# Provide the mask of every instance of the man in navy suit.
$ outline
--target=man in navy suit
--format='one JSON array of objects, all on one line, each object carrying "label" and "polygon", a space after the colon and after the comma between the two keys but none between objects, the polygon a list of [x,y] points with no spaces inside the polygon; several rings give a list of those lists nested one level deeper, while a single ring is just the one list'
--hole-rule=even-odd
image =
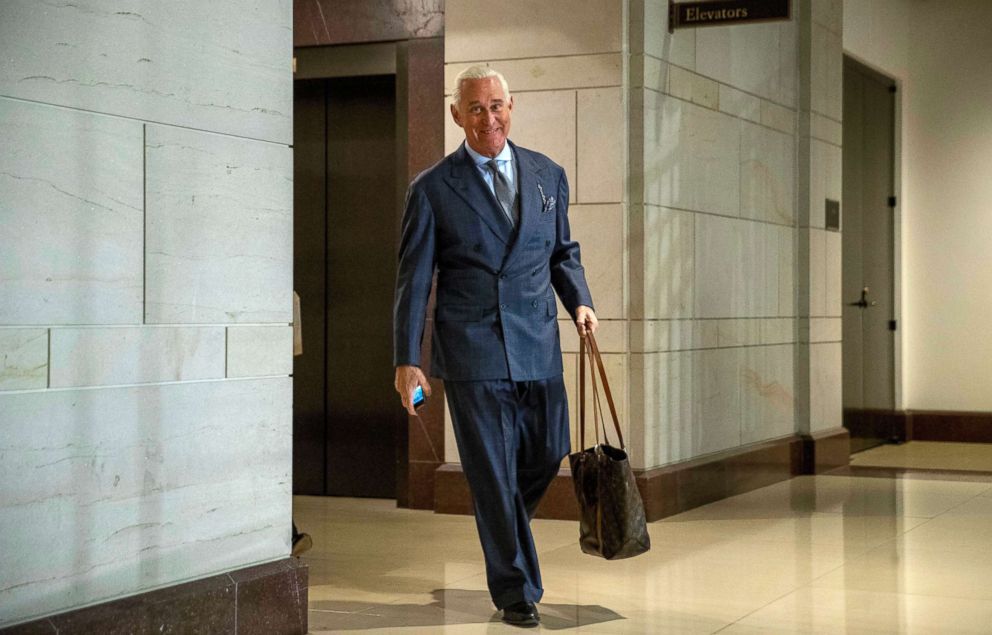
[{"label": "man in navy suit", "polygon": [[409,187],[402,231],[394,311],[395,386],[408,413],[415,414],[411,394],[420,385],[429,396],[430,387],[420,367],[421,340],[433,274],[438,273],[431,366],[432,375],[443,379],[463,469],[471,488],[491,596],[505,622],[533,627],[540,620],[535,606],[543,592],[536,552],[529,526],[539,502],[570,449],[567,400],[563,380],[555,291],[575,322],[580,337],[598,328],[581,261],[578,242],[571,240],[567,213],[569,192],[565,171],[545,156],[509,142],[513,100],[504,77],[491,68],[474,65],[458,75],[450,114],[465,133],[465,142],[454,152],[416,178]]}]

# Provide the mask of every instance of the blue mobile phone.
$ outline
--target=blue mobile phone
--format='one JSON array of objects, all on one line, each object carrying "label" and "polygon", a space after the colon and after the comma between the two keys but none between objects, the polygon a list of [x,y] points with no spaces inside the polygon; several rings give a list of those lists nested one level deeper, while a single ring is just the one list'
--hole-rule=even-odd
[{"label": "blue mobile phone", "polygon": [[422,386],[417,386],[413,393],[413,405],[415,409],[418,409],[425,404],[425,397]]}]

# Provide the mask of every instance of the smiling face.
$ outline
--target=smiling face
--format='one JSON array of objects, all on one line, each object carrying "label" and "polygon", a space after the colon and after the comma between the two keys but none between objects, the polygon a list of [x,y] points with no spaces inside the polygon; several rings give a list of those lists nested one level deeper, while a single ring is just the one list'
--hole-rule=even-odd
[{"label": "smiling face", "polygon": [[465,79],[461,85],[461,98],[458,104],[451,104],[451,113],[457,125],[463,128],[468,146],[480,154],[493,158],[503,149],[510,130],[513,102],[512,97],[507,100],[499,79],[495,77],[487,77],[482,79]]}]

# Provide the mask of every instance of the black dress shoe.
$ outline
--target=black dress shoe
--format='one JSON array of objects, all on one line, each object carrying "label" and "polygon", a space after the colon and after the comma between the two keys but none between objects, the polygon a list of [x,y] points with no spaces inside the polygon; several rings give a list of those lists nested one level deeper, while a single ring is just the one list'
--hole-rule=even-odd
[{"label": "black dress shoe", "polygon": [[539,615],[536,607],[534,603],[525,601],[520,601],[503,608],[503,612],[502,621],[513,626],[526,627],[534,627],[539,625],[540,621]]}]

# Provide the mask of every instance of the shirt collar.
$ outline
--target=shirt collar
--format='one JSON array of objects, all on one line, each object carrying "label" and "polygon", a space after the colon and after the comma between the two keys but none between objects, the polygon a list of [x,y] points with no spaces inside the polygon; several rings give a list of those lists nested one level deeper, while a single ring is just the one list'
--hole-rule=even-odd
[{"label": "shirt collar", "polygon": [[485,166],[488,162],[494,158],[498,162],[509,162],[513,160],[513,156],[509,142],[506,142],[503,149],[497,156],[492,158],[482,155],[471,148],[467,142],[463,142],[464,147],[474,162],[477,167]]}]

